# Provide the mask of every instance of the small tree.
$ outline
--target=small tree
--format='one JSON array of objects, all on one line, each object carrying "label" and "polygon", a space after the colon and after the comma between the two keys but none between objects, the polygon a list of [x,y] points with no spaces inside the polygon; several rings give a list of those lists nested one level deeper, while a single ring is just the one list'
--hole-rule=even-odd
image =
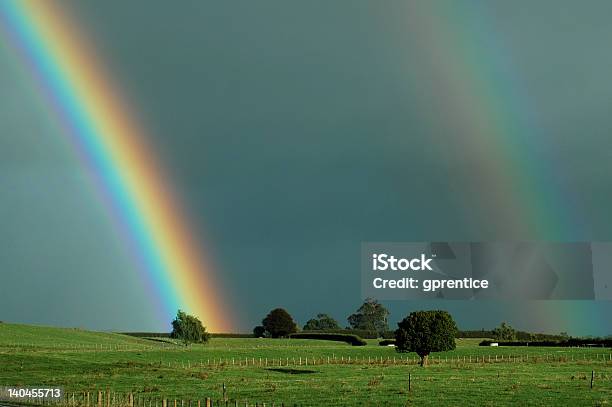
[{"label": "small tree", "polygon": [[320,313],[314,318],[307,321],[303,328],[305,330],[328,330],[341,329],[337,321],[329,315]]},{"label": "small tree", "polygon": [[423,311],[413,312],[408,316],[398,323],[398,329],[395,333],[396,343],[396,350],[399,352],[415,352],[421,357],[420,366],[426,366],[428,361],[428,357],[431,352],[437,352],[451,350],[455,350],[455,336],[457,331],[457,327],[451,315],[445,311],[438,310],[434,311]]},{"label": "small tree", "polygon": [[517,339],[517,334],[515,329],[505,322],[502,322],[499,327],[495,328],[492,332],[495,339],[500,340],[504,340],[511,341]]},{"label": "small tree", "polygon": [[257,338],[260,338],[265,336],[266,329],[263,326],[259,325],[260,326],[256,326],[253,330],[253,336]]},{"label": "small tree", "polygon": [[388,330],[388,319],[389,311],[375,299],[371,298],[367,298],[357,311],[347,318],[350,326],[354,329],[373,331],[377,332],[380,337]]},{"label": "small tree", "polygon": [[281,308],[277,308],[273,310],[263,319],[262,324],[268,334],[273,338],[284,337],[288,336],[289,334],[297,332],[297,326],[290,314],[285,310]]},{"label": "small tree", "polygon": [[204,343],[208,341],[210,335],[197,317],[190,315],[178,309],[175,319],[172,322],[172,327],[173,329],[170,336],[173,338],[182,340],[186,346],[187,345],[192,342],[199,343]]}]

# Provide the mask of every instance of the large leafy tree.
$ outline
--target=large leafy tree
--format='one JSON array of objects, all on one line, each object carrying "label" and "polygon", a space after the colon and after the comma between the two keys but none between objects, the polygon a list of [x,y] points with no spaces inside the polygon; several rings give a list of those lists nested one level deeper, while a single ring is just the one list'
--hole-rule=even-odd
[{"label": "large leafy tree", "polygon": [[505,322],[502,322],[499,327],[495,328],[492,332],[495,339],[500,340],[506,340],[511,341],[517,339],[517,333],[515,329]]},{"label": "large leafy tree", "polygon": [[297,332],[297,326],[290,314],[285,310],[281,308],[276,308],[269,313],[262,321],[262,325],[270,336],[274,338],[285,337],[292,333]]},{"label": "large leafy tree", "polygon": [[314,318],[307,321],[303,328],[305,330],[328,330],[341,329],[337,321],[329,315],[320,313]]},{"label": "large leafy tree", "polygon": [[348,321],[351,327],[354,329],[374,331],[381,335],[388,331],[388,321],[389,311],[375,299],[371,298],[367,298],[355,313],[348,317]]},{"label": "large leafy tree", "polygon": [[456,349],[455,336],[457,331],[457,327],[452,317],[448,312],[439,310],[433,311],[419,311],[411,313],[398,324],[398,329],[395,333],[396,341],[396,350],[399,352],[416,352],[421,358],[420,366],[426,366],[428,361],[428,357],[431,352],[438,352]]},{"label": "large leafy tree", "polygon": [[197,343],[204,343],[208,341],[209,335],[202,323],[197,317],[190,315],[178,309],[175,319],[172,322],[172,328],[171,337],[173,338],[182,340],[186,345],[192,342]]},{"label": "large leafy tree", "polygon": [[256,338],[260,338],[265,337],[266,331],[265,327],[258,325],[253,330],[253,336]]}]

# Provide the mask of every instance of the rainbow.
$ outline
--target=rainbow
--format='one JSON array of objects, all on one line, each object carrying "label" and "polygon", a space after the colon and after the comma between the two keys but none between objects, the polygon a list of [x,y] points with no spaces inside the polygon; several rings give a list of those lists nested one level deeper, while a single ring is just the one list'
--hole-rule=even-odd
[{"label": "rainbow", "polygon": [[197,315],[211,331],[228,331],[232,325],[231,313],[221,301],[221,290],[210,266],[188,227],[188,222],[145,137],[145,132],[121,97],[118,87],[107,73],[83,31],[79,29],[67,13],[49,1],[18,1],[2,0],[0,4],[0,28],[10,45],[19,55],[40,89],[45,100],[85,165],[115,220],[148,290],[161,322],[166,326],[178,308]]},{"label": "rainbow", "polygon": [[[472,223],[479,222],[486,235],[476,239],[565,241],[590,240],[579,199],[564,184],[564,167],[550,151],[554,147],[555,137],[539,127],[536,119],[538,112],[537,102],[531,97],[518,63],[513,57],[512,51],[494,24],[495,18],[488,14],[487,3],[447,1],[414,1],[405,4],[405,13],[398,13],[398,24],[406,37],[416,38],[420,46],[405,62],[409,73],[416,59],[420,69],[427,68],[427,79],[437,83],[419,111],[439,127],[435,128],[441,135],[440,154],[461,154],[473,169],[464,174],[466,187],[462,211],[466,216],[465,228],[469,231]],[[607,333],[604,328],[610,325],[609,306],[605,301],[517,301],[491,304],[498,314],[524,324],[529,329],[550,332],[562,330],[580,334]],[[465,313],[479,314],[482,304],[465,303]],[[408,79],[416,89],[421,88],[420,77]],[[490,228],[483,227],[482,222],[489,222]],[[410,15],[409,24],[402,19]]]},{"label": "rainbow", "polygon": [[[470,172],[465,173],[467,189],[464,212],[475,219],[484,219],[491,224],[491,238],[506,240],[587,240],[576,197],[564,187],[563,167],[550,152],[555,139],[539,128],[535,119],[538,111],[537,104],[530,95],[512,52],[492,23],[495,19],[487,13],[487,5],[473,2],[417,1],[406,3],[406,15],[410,16],[410,24],[405,24],[407,37],[419,39],[418,51],[409,57],[418,61],[419,67],[426,66],[428,78],[438,84],[429,91],[434,103],[420,109],[424,115],[429,115],[429,121],[440,126],[435,130],[443,134],[441,154],[460,154],[469,161]],[[417,89],[424,85],[415,83]]]}]

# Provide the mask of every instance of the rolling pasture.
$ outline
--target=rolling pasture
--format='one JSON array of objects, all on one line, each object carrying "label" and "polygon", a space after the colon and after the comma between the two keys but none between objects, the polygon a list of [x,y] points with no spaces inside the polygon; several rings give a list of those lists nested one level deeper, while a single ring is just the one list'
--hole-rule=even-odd
[{"label": "rolling pasture", "polygon": [[612,350],[603,348],[478,347],[479,340],[458,339],[456,351],[433,354],[430,367],[419,368],[415,354],[397,354],[392,347],[379,347],[377,341],[369,340],[367,346],[356,347],[336,342],[294,339],[214,338],[206,345],[183,346],[170,341],[142,339],[116,334],[0,323],[0,386],[62,386],[68,395],[75,393],[76,404],[86,391],[91,393],[93,407],[98,391],[111,392],[117,401],[133,393],[135,406],[162,407],[162,399],[182,401],[185,407],[210,397],[217,406],[217,400],[227,399],[229,404],[250,405],[337,405],[360,406],[391,405],[586,405],[610,405],[612,401]]}]

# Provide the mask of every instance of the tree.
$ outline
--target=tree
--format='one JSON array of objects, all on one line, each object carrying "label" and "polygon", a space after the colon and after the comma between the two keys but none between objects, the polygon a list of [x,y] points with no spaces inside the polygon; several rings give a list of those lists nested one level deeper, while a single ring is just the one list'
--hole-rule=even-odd
[{"label": "tree", "polygon": [[439,310],[433,311],[424,311],[412,312],[398,324],[398,329],[395,333],[396,343],[396,350],[399,352],[415,352],[421,357],[420,366],[426,366],[428,361],[428,357],[431,352],[437,352],[451,350],[455,350],[455,336],[457,331],[457,327],[452,317],[448,312]]},{"label": "tree", "polygon": [[500,340],[504,340],[511,341],[516,339],[517,335],[516,330],[506,323],[506,322],[502,322],[499,327],[495,328],[492,332],[495,339]]},{"label": "tree", "polygon": [[375,299],[371,298],[367,298],[365,301],[356,312],[348,317],[348,321],[352,329],[356,329],[374,331],[378,333],[378,335],[383,335],[388,329],[388,319],[389,311]]},{"label": "tree", "polygon": [[179,309],[175,318],[172,322],[172,327],[173,329],[170,336],[173,338],[182,340],[186,346],[187,345],[192,342],[199,343],[204,343],[208,341],[210,335],[197,317],[187,314]]},{"label": "tree", "polygon": [[328,315],[320,313],[314,318],[307,321],[303,328],[305,330],[329,330],[340,329],[340,327],[335,319]]},{"label": "tree", "polygon": [[268,334],[273,338],[284,337],[292,333],[297,332],[297,326],[288,312],[280,307],[273,310],[263,319],[262,324]]},{"label": "tree", "polygon": [[264,337],[266,332],[266,328],[260,325],[258,326],[257,326],[253,329],[253,333],[254,337],[259,338]]}]

